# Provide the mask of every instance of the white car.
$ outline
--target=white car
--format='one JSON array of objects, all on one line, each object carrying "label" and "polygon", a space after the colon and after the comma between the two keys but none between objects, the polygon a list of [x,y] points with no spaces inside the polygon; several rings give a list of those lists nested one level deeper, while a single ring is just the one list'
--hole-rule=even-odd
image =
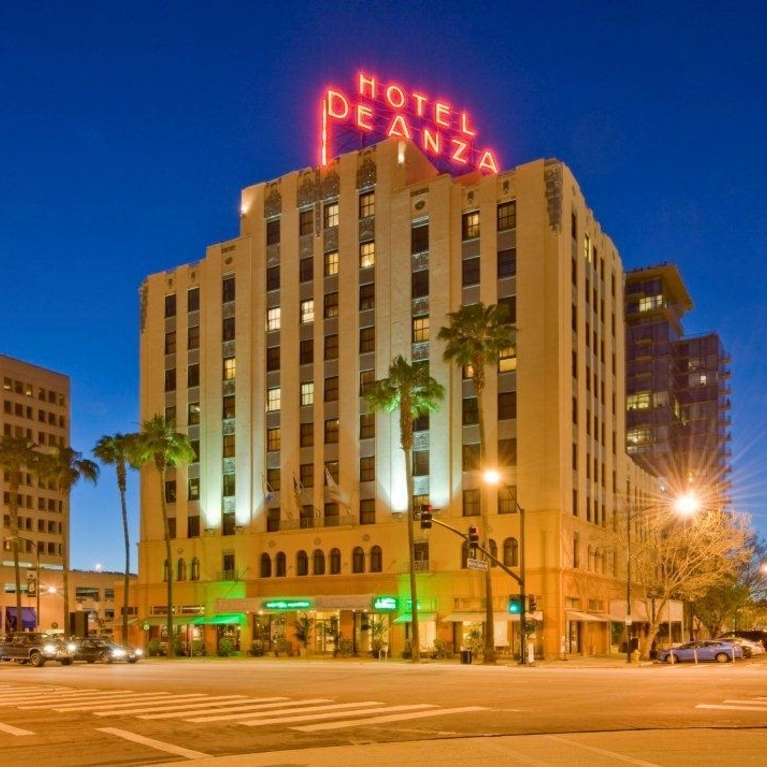
[{"label": "white car", "polygon": [[743,651],[744,658],[747,658],[764,653],[765,649],[761,641],[757,642],[732,634],[728,635],[722,636],[717,639],[719,639],[740,645]]}]

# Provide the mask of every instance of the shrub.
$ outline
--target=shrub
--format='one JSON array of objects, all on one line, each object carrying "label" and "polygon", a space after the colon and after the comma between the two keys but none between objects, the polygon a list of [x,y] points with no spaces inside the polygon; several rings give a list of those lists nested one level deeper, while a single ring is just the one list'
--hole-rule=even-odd
[{"label": "shrub", "polygon": [[408,659],[412,658],[412,647],[411,640],[406,640],[402,653],[402,659]]},{"label": "shrub", "polygon": [[149,640],[147,647],[147,651],[149,656],[160,656],[162,653],[162,643],[160,639],[154,638]]},{"label": "shrub", "polygon": [[284,637],[279,637],[276,642],[274,651],[276,656],[281,653],[291,656],[293,653],[292,643]]},{"label": "shrub", "polygon": [[262,640],[253,640],[248,651],[248,654],[254,657],[260,657],[264,655],[264,644]]},{"label": "shrub", "polygon": [[450,644],[444,640],[435,637],[431,654],[432,659],[443,659],[448,658],[452,655]]},{"label": "shrub", "polygon": [[233,641],[230,638],[224,637],[219,640],[217,650],[217,655],[220,657],[227,657],[235,654],[235,646]]}]

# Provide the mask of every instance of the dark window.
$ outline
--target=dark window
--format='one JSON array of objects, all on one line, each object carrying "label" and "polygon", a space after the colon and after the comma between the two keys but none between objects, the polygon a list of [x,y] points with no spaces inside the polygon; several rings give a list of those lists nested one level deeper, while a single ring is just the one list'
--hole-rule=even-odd
[{"label": "dark window", "polygon": [[275,573],[276,577],[286,577],[287,567],[286,556],[284,552],[277,552],[275,559]]},{"label": "dark window", "polygon": [[280,241],[280,219],[273,219],[266,222],[266,242],[267,246],[272,245],[277,245]]},{"label": "dark window", "polygon": [[176,480],[167,480],[165,483],[165,499],[167,503],[175,503],[176,499]]},{"label": "dark window", "polygon": [[517,392],[502,392],[498,394],[498,419],[513,419],[517,417]]},{"label": "dark window", "polygon": [[498,305],[506,307],[505,321],[512,324],[516,324],[516,296],[510,296],[498,299]]},{"label": "dark window", "polygon": [[311,447],[314,443],[314,422],[300,423],[300,447]]},{"label": "dark window", "polygon": [[200,517],[201,516],[197,515],[187,517],[187,538],[196,538],[200,536]]},{"label": "dark window", "polygon": [[468,489],[463,491],[463,516],[479,516],[480,512],[480,489]]},{"label": "dark window", "polygon": [[187,345],[189,350],[197,349],[200,345],[200,326],[190,326],[188,329],[188,334]]},{"label": "dark window", "polygon": [[414,450],[412,454],[413,458],[413,476],[428,476],[429,472],[429,451],[420,450]]},{"label": "dark window", "polygon": [[338,358],[339,346],[339,339],[338,334],[331,334],[324,337],[324,360],[333,360]]},{"label": "dark window", "polygon": [[510,249],[499,250],[497,256],[497,276],[499,279],[507,277],[511,277],[516,275],[516,248],[508,248]]},{"label": "dark window", "polygon": [[299,550],[296,555],[296,576],[307,576],[309,571],[308,560],[308,554],[303,550]]},{"label": "dark window", "polygon": [[382,550],[378,545],[371,547],[370,556],[370,572],[382,572]]},{"label": "dark window", "polygon": [[235,276],[228,276],[223,279],[222,288],[222,300],[224,304],[235,300]]},{"label": "dark window", "polygon": [[224,458],[233,457],[235,456],[235,434],[223,434],[222,455]]},{"label": "dark window", "polygon": [[312,559],[313,563],[313,575],[325,575],[325,556],[323,551],[317,548],[313,553]]},{"label": "dark window", "polygon": [[236,485],[236,478],[234,474],[224,474],[223,477],[223,487],[222,494],[226,497],[230,497],[235,495]]},{"label": "dark window", "polygon": [[313,209],[299,211],[299,234],[302,236],[313,234]]},{"label": "dark window", "polygon": [[375,351],[375,327],[369,327],[361,328],[359,332],[359,353],[361,354]]},{"label": "dark window", "polygon": [[428,225],[422,225],[411,228],[411,253],[414,254],[428,251],[429,247],[429,229]]},{"label": "dark window", "polygon": [[374,283],[366,283],[359,286],[359,310],[361,311],[373,309],[375,305],[375,287]]},{"label": "dark window", "polygon": [[198,363],[188,365],[187,387],[190,388],[199,386],[200,380],[200,367]]},{"label": "dark window", "polygon": [[226,419],[235,418],[235,406],[236,404],[235,395],[225,395],[223,398],[222,419]]},{"label": "dark window", "polygon": [[324,440],[325,444],[329,444],[338,443],[339,439],[339,419],[335,418],[336,419],[329,419],[325,420],[324,429]]},{"label": "dark window", "polygon": [[[199,478],[189,478],[188,483],[188,501],[194,501],[199,500],[200,494],[200,482]],[[198,519],[198,525],[199,523],[199,516]]]},{"label": "dark window", "polygon": [[429,412],[422,414],[413,420],[413,428],[414,432],[428,431],[430,427],[430,417]]},{"label": "dark window", "polygon": [[462,238],[465,240],[477,238],[480,236],[480,226],[479,211],[474,211],[463,214],[462,219]]},{"label": "dark window", "polygon": [[324,318],[327,319],[337,317],[339,311],[338,296],[338,292],[332,292],[324,295]]},{"label": "dark window", "polygon": [[269,291],[278,290],[280,287],[280,270],[278,266],[267,267],[266,274],[266,290]]},{"label": "dark window", "polygon": [[[176,352],[176,331],[170,331],[165,334],[164,352],[166,355],[175,354]],[[16,414],[21,415],[20,409]],[[5,405],[10,405],[10,403],[6,402]]]},{"label": "dark window", "polygon": [[365,559],[364,550],[360,547],[354,547],[352,555],[352,573],[364,573],[365,569]]},{"label": "dark window", "polygon": [[371,499],[360,499],[360,524],[375,524],[375,499],[369,498]]},{"label": "dark window", "polygon": [[222,326],[222,340],[226,341],[235,340],[235,317],[227,317],[223,319]]},{"label": "dark window", "polygon": [[359,439],[370,439],[375,437],[375,413],[366,413],[361,415],[360,416],[360,424]]},{"label": "dark window", "polygon": [[176,316],[176,294],[172,294],[165,296],[165,317],[167,318]]},{"label": "dark window", "polygon": [[176,391],[176,369],[165,370],[164,379],[164,392]]},{"label": "dark window", "polygon": [[479,257],[472,258],[466,259],[462,262],[462,283],[463,287],[480,284],[480,261]]},{"label": "dark window", "polygon": [[519,548],[517,539],[513,538],[509,538],[504,541],[503,548],[503,563],[508,567],[517,567],[519,564]]},{"label": "dark window", "polygon": [[195,425],[200,423],[200,402],[189,402],[188,405],[187,423],[190,425]]},{"label": "dark window", "polygon": [[314,261],[312,257],[300,259],[299,266],[299,277],[301,283],[313,280],[313,267]]},{"label": "dark window", "polygon": [[340,549],[336,548],[332,548],[330,552],[330,574],[341,574],[341,554]]},{"label": "dark window", "polygon": [[300,481],[304,488],[310,488],[314,486],[314,463],[308,463],[306,464],[300,464],[299,471]]},{"label": "dark window", "polygon": [[266,366],[267,372],[272,372],[280,369],[280,346],[274,347],[267,347],[266,362]]},{"label": "dark window", "polygon": [[260,577],[265,578],[271,577],[272,571],[272,564],[271,557],[266,553],[262,553],[260,560]]},{"label": "dark window", "polygon": [[462,446],[462,471],[470,471],[477,470],[480,466],[480,444],[467,444]]},{"label": "dark window", "polygon": [[517,442],[516,438],[510,438],[506,439],[498,439],[498,460],[500,465],[507,466],[515,466],[517,463]]},{"label": "dark window", "polygon": [[429,296],[429,270],[421,270],[412,273],[411,282],[411,294],[413,299]]},{"label": "dark window", "polygon": [[504,231],[516,228],[516,201],[510,201],[508,202],[500,203],[497,208],[497,227],[498,231]]},{"label": "dark window", "polygon": [[337,401],[339,393],[339,384],[337,376],[331,376],[324,379],[324,401],[326,402]]},{"label": "dark window", "polygon": [[366,457],[364,456],[360,458],[360,482],[375,481],[375,457],[371,456]]},{"label": "dark window", "polygon": [[371,389],[375,382],[375,373],[371,370],[364,370],[360,372],[360,395],[362,396]]},{"label": "dark window", "polygon": [[187,311],[189,312],[198,311],[200,307],[200,289],[197,287],[188,289],[187,294]]},{"label": "dark window", "polygon": [[462,425],[473,425],[479,423],[478,402],[476,397],[471,397],[462,399]]},{"label": "dark window", "polygon": [[312,364],[314,360],[313,349],[313,339],[300,340],[299,360],[301,365],[308,364]]}]

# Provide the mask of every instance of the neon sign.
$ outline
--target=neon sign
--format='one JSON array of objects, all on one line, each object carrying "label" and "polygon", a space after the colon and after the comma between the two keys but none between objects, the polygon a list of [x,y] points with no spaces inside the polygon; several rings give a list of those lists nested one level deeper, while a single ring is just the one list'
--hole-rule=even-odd
[{"label": "neon sign", "polygon": [[312,607],[312,601],[308,599],[274,599],[270,600],[266,600],[263,604],[263,609],[268,610],[293,610],[308,609]]},{"label": "neon sign", "polygon": [[463,173],[473,170],[494,174],[498,172],[498,163],[492,150],[478,146],[476,142],[477,131],[468,112],[454,108],[445,99],[433,99],[418,91],[409,90],[398,84],[383,82],[360,71],[358,75],[356,92],[350,95],[337,88],[327,88],[321,101],[321,132],[320,161],[323,166],[327,165],[331,155],[331,134],[334,127],[353,131],[361,137],[364,145],[394,136],[411,140],[428,156],[453,172]]}]

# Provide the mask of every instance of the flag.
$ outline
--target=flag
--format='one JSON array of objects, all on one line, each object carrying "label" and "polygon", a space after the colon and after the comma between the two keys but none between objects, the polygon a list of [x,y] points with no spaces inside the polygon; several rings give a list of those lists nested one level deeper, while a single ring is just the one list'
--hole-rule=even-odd
[{"label": "flag", "polygon": [[303,493],[305,489],[302,483],[293,474],[293,481],[294,493],[297,505],[300,506],[302,505]]},{"label": "flag", "polygon": [[339,501],[341,495],[340,490],[337,484],[333,478],[326,465],[324,469],[325,475],[326,484],[329,489],[331,497]]},{"label": "flag", "polygon": [[264,499],[266,504],[270,504],[274,502],[277,498],[277,494],[272,487],[263,474],[262,475],[262,482],[264,495]]}]

